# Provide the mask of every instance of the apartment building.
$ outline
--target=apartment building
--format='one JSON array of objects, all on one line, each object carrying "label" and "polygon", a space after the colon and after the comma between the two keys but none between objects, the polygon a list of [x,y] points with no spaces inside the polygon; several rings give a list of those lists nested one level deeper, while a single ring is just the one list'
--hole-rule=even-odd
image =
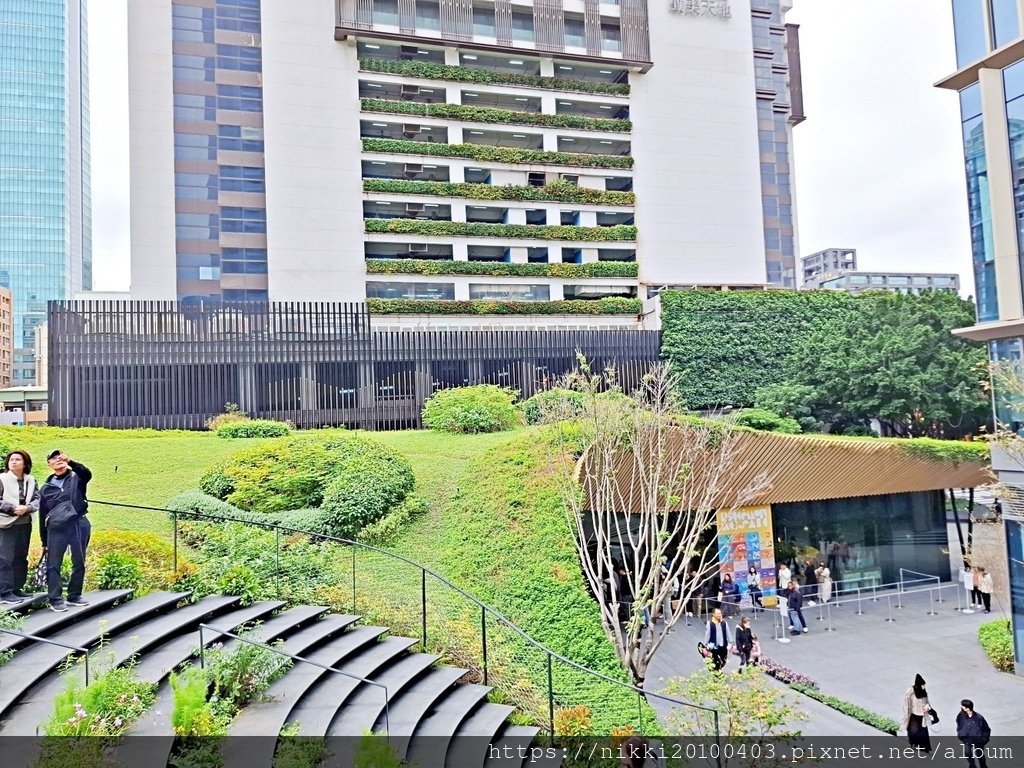
[{"label": "apartment building", "polygon": [[840,290],[855,294],[880,290],[912,295],[918,295],[925,291],[934,290],[958,293],[960,288],[959,275],[952,273],[871,272],[867,271],[845,270],[826,274],[805,281],[804,288],[810,290]]},{"label": "apartment building", "polygon": [[772,0],[583,1],[314,0],[293,4],[240,0],[129,0],[129,29],[132,207],[132,298],[186,301],[374,301],[375,312],[421,307],[408,301],[547,302],[602,300],[628,307],[666,287],[795,285],[795,235],[789,147],[792,126],[802,118],[797,30],[783,21],[789,3]]},{"label": "apartment building", "polygon": [[0,287],[0,389],[4,389],[12,386],[13,361],[14,357],[13,332],[13,304],[12,293],[8,288]]},{"label": "apartment building", "polygon": [[801,257],[803,280],[805,284],[824,275],[848,270],[853,271],[857,269],[857,254],[856,249],[848,248],[829,248]]}]

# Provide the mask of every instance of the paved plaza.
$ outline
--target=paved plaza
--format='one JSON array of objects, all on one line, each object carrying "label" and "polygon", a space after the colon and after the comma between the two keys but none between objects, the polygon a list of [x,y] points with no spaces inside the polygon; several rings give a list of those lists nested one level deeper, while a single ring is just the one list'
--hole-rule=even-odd
[{"label": "paved plaza", "polygon": [[[994,736],[1024,735],[1024,678],[996,671],[983,652],[977,639],[977,626],[994,618],[1007,618],[1006,607],[993,603],[993,613],[966,614],[956,609],[966,605],[961,588],[947,583],[943,588],[899,595],[895,592],[879,593],[877,600],[867,596],[827,608],[804,606],[809,632],[782,644],[775,639],[782,636],[781,617],[776,609],[755,615],[754,631],[761,641],[762,654],[818,682],[820,690],[899,721],[905,692],[918,672],[926,679],[931,703],[942,719],[941,733],[951,734],[960,699],[970,698],[992,726]],[[651,666],[646,688],[657,693],[669,678],[690,675],[702,664],[695,645],[703,638],[704,622],[689,618],[688,624],[681,621],[667,638]],[[878,731],[796,692],[791,693],[810,718],[795,726],[808,736],[880,735]],[[664,713],[666,704],[650,699],[656,709]],[[735,669],[739,658],[731,655],[728,669]],[[737,619],[729,619],[731,629]],[[748,608],[743,614],[754,616]]]}]

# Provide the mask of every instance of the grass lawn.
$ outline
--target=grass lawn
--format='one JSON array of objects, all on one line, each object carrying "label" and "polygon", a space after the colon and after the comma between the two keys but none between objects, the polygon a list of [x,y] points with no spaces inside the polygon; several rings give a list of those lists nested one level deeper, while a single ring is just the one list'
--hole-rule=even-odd
[{"label": "grass lawn", "polygon": [[[0,428],[0,443],[8,447],[24,449],[33,457],[33,475],[41,482],[49,475],[45,457],[53,449],[61,449],[71,458],[80,461],[92,470],[94,478],[89,487],[90,499],[159,507],[183,490],[196,487],[203,472],[208,466],[233,451],[262,441],[255,439],[225,440],[211,433],[174,431],[163,433],[129,430],[125,431],[37,427],[33,428]],[[159,513],[124,509],[95,504],[90,508],[90,518],[96,530],[131,530],[151,532],[170,538],[171,526],[167,517]]]}]

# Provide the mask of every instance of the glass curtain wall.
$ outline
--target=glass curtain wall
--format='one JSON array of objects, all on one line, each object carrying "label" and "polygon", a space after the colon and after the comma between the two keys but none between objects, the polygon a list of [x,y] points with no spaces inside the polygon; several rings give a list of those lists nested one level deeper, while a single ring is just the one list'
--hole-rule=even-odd
[{"label": "glass curtain wall", "polygon": [[973,84],[960,92],[960,99],[972,251],[972,257],[975,277],[978,320],[982,322],[997,320],[999,316],[995,280],[991,211],[979,84]]}]

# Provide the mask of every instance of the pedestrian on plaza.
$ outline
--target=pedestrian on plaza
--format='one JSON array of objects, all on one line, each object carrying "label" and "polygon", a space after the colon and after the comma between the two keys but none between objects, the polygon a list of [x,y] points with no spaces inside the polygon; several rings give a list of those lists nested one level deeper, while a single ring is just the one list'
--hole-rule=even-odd
[{"label": "pedestrian on plaza", "polygon": [[921,675],[917,674],[913,684],[907,691],[904,698],[903,715],[901,723],[901,730],[906,730],[908,737],[909,744],[918,750],[926,753],[931,751],[929,728],[931,721],[930,713],[931,709],[929,702],[924,680]]},{"label": "pedestrian on plaza", "polygon": [[823,604],[828,603],[831,597],[833,584],[830,571],[824,564],[820,565],[819,572],[818,591],[819,599]]},{"label": "pedestrian on plaza", "polygon": [[779,569],[777,575],[777,582],[779,589],[787,587],[792,578],[791,572],[788,566],[784,562]]},{"label": "pedestrian on plaza", "polygon": [[777,592],[778,597],[777,602],[778,608],[783,620],[783,626],[789,625],[791,631],[793,627],[789,617],[788,601],[789,591],[789,582],[784,582],[780,580],[778,583]]},{"label": "pedestrian on plaza", "polygon": [[972,569],[965,567],[961,576],[963,585],[965,589],[972,608],[976,605],[973,584],[973,573]]},{"label": "pedestrian on plaza", "polygon": [[813,606],[813,600],[817,595],[818,590],[817,585],[817,579],[814,562],[809,559],[805,561],[804,572],[804,595]]},{"label": "pedestrian on plaza", "polygon": [[991,737],[991,728],[983,716],[974,711],[974,703],[969,699],[962,699],[961,704],[961,709],[956,718],[956,725],[957,737],[963,744],[963,750],[968,762],[968,768],[987,768],[985,753],[985,748]]},{"label": "pedestrian on plaza", "polygon": [[716,571],[706,579],[703,586],[703,611],[710,615],[716,609],[721,607],[719,596],[721,585],[721,579]]},{"label": "pedestrian on plaza", "polygon": [[753,638],[750,618],[745,616],[741,618],[735,632],[735,644],[740,660],[740,668],[742,669],[751,663],[751,656],[753,648]]},{"label": "pedestrian on plaza", "polygon": [[711,652],[711,657],[716,671],[722,669],[726,666],[730,642],[729,631],[725,622],[720,607],[713,610],[711,618],[707,623],[705,632],[704,643]]},{"label": "pedestrian on plaza", "polygon": [[[72,460],[59,450],[53,450],[46,459],[52,473],[40,488],[39,515],[39,531],[47,565],[47,582],[50,610],[64,613],[69,605],[77,607],[89,605],[82,597],[85,574],[85,558],[91,534],[91,527],[88,518],[87,486],[93,475],[85,465]],[[67,590],[67,600],[63,600],[63,586],[60,572],[65,553],[70,550],[72,567]]]},{"label": "pedestrian on plaza", "polygon": [[806,634],[809,630],[806,621],[802,613],[803,596],[797,584],[792,580],[788,587],[787,608],[788,608],[791,631],[790,635],[798,635],[802,632]]},{"label": "pedestrian on plaza", "polygon": [[757,635],[752,635],[752,643],[750,657],[751,664],[758,665],[761,657],[761,648]]},{"label": "pedestrian on plaza", "polygon": [[732,579],[732,575],[727,573],[724,577],[721,584],[720,601],[721,605],[726,616],[731,616],[735,615],[737,611],[736,607],[740,600],[739,588]]},{"label": "pedestrian on plaza", "polygon": [[991,598],[994,587],[993,580],[991,574],[987,572],[984,567],[979,569],[981,575],[979,589],[980,595],[983,603],[985,613],[991,613]]},{"label": "pedestrian on plaza", "polygon": [[760,576],[755,566],[750,566],[748,571],[747,582],[748,589],[751,599],[752,608],[756,614],[759,608],[762,612],[765,609],[762,600],[763,591],[762,593]]},{"label": "pedestrian on plaza", "polygon": [[981,589],[982,569],[976,566],[971,568],[972,578],[972,604],[980,607],[983,603]]},{"label": "pedestrian on plaza", "polygon": [[689,596],[687,601],[686,610],[686,616],[690,617],[701,614],[702,591],[698,583],[698,575],[696,570],[691,567],[686,578],[683,588]]},{"label": "pedestrian on plaza", "polygon": [[0,603],[18,604],[30,596],[22,591],[28,575],[28,558],[32,529],[32,514],[39,509],[39,493],[35,478],[31,475],[32,461],[30,455],[22,450],[13,450],[7,456],[4,463],[4,470],[0,475],[0,537]]}]

